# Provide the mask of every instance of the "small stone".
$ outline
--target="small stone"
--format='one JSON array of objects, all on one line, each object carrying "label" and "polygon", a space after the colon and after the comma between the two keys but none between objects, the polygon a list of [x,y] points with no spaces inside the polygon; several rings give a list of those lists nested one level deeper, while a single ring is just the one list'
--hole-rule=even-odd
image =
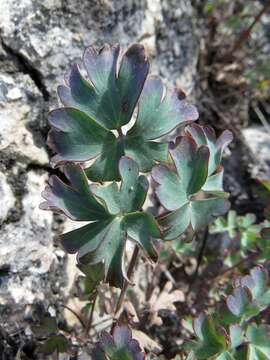
[{"label": "small stone", "polygon": [[14,207],[15,203],[16,200],[14,196],[11,188],[7,181],[6,176],[2,173],[0,173],[0,197],[1,201],[0,212],[0,225],[5,220],[7,216],[9,211]]},{"label": "small stone", "polygon": [[10,90],[9,90],[7,94],[7,98],[11,100],[17,100],[21,98],[22,96],[22,94],[19,88],[15,87]]},{"label": "small stone", "polygon": [[249,127],[245,129],[242,130],[246,143],[246,144],[250,149],[258,161],[266,163],[270,166],[270,133],[266,130],[264,126],[252,126],[254,127]]}]

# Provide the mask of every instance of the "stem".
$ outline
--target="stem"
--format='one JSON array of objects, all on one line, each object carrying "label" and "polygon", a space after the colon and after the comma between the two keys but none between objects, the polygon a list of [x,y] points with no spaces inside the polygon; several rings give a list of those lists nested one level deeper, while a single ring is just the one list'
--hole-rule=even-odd
[{"label": "stem", "polygon": [[252,253],[245,258],[242,259],[234,265],[226,269],[218,275],[213,278],[216,280],[217,280],[221,278],[226,274],[229,272],[230,272],[241,265],[248,261],[255,259],[259,255],[256,251],[256,253]]},{"label": "stem", "polygon": [[119,137],[123,137],[124,135],[121,128],[117,129],[117,130]]},{"label": "stem", "polygon": [[202,243],[197,259],[197,263],[195,271],[193,277],[193,281],[195,281],[197,277],[199,269],[200,266],[203,258],[204,251],[206,247],[208,236],[208,228],[207,228],[204,233]]},{"label": "stem", "polygon": [[[114,318],[121,308],[124,300],[125,294],[128,286],[128,282],[125,278],[124,282],[123,287],[121,290],[116,306],[114,313]],[[130,279],[133,272],[134,267],[136,263],[139,251],[139,249],[138,245],[136,245],[133,252],[128,269],[127,274],[127,278]],[[115,323],[115,321],[113,321],[111,331],[113,330]]]},{"label": "stem", "polygon": [[78,320],[81,324],[84,329],[86,325],[85,324],[83,320],[80,316],[80,315],[77,314],[74,310],[67,306],[63,304],[61,306],[65,308],[71,312]]},{"label": "stem", "polygon": [[92,323],[93,319],[94,310],[98,294],[99,293],[96,293],[92,302],[91,311],[90,310],[90,315],[86,324],[85,330],[85,334],[86,336],[88,335],[91,328]]},{"label": "stem", "polygon": [[243,30],[239,37],[238,38],[235,42],[232,49],[229,54],[229,56],[231,55],[237,50],[242,47],[242,46],[246,40],[247,40],[251,33],[254,27],[260,20],[263,14],[267,11],[270,6],[270,0],[268,0],[265,4],[261,11],[260,11],[254,19],[253,21],[247,29]]}]

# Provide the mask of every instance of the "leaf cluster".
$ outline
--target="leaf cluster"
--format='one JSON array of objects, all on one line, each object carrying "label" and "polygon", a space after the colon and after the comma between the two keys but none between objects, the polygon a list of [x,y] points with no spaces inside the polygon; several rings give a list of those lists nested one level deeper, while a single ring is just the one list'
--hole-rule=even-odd
[{"label": "leaf cluster", "polygon": [[259,315],[270,305],[270,291],[268,279],[268,274],[265,268],[261,266],[257,266],[251,270],[249,275],[239,278],[234,281],[232,293],[227,297],[226,302],[219,310],[214,312],[210,315],[202,313],[194,322],[194,333],[197,339],[190,346],[191,350],[188,359],[202,359],[235,360],[251,360],[260,359],[264,360],[269,359],[270,353],[270,327],[262,323]]},{"label": "leaf cluster", "polygon": [[131,330],[126,325],[121,325],[114,328],[112,335],[107,332],[102,332],[100,336],[100,341],[96,345],[93,351],[92,356],[93,360],[145,360],[145,354],[141,350],[140,346],[137,340],[133,339]]},{"label": "leaf cluster", "polygon": [[[229,131],[224,131],[218,139],[212,128],[193,124],[198,117],[197,108],[187,103],[184,93],[176,89],[167,89],[159,78],[149,75],[149,61],[142,45],[134,44],[122,55],[120,45],[106,45],[99,50],[92,47],[85,49],[82,61],[82,67],[76,63],[65,76],[65,84],[58,87],[58,94],[63,106],[50,112],[49,117],[51,128],[48,138],[48,144],[55,154],[52,160],[53,165],[61,168],[64,174],[64,179],[52,175],[42,195],[46,201],[41,204],[42,209],[62,212],[74,221],[83,221],[87,224],[61,236],[61,243],[68,253],[77,254],[78,266],[86,275],[87,286],[82,284],[89,295],[94,291],[99,282],[103,280],[113,286],[121,288],[127,278],[125,270],[125,246],[128,238],[137,244],[151,261],[156,261],[158,256],[152,241],[153,237],[169,240],[179,237],[186,229],[191,228],[196,231],[205,226],[217,216],[226,212],[229,207],[226,194],[222,189],[223,169],[220,163],[223,150],[233,138]],[[141,173],[151,173],[156,185],[156,194],[165,209],[169,211],[157,221],[151,213],[143,210],[149,186],[147,177]],[[188,125],[182,135],[173,143],[169,144],[165,137],[177,127]]]},{"label": "leaf cluster", "polygon": [[[251,253],[258,253],[257,260],[263,262],[269,258],[270,254],[270,249],[268,232],[267,228],[270,221],[266,220],[261,223],[256,223],[256,215],[249,213],[243,216],[239,216],[235,211],[232,210],[228,212],[227,217],[221,217],[215,220],[213,224],[210,227],[210,234],[227,233],[232,242],[231,249],[229,249],[229,253],[225,259],[224,263],[228,266],[233,266],[241,260],[247,257]],[[236,243],[236,249],[232,246]]]},{"label": "leaf cluster", "polygon": [[58,328],[56,318],[52,316],[48,313],[47,313],[42,316],[39,325],[31,325],[31,329],[36,338],[38,338],[41,342],[38,348],[38,352],[39,352],[45,355],[50,355],[54,353],[64,353],[68,351],[69,347],[69,343],[67,339],[64,335],[60,333]]}]

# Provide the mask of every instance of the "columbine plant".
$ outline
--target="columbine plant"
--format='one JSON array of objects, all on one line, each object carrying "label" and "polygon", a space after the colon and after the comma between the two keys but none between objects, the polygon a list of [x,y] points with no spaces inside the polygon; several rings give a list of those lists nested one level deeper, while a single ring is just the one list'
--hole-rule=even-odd
[{"label": "columbine plant", "polygon": [[[65,85],[58,86],[58,94],[63,106],[52,111],[48,117],[51,128],[48,138],[48,144],[55,153],[52,162],[54,166],[60,167],[66,178],[65,182],[53,175],[42,195],[46,201],[40,205],[42,209],[60,211],[75,221],[85,221],[89,223],[61,236],[61,241],[67,253],[77,253],[78,266],[86,275],[85,279],[88,294],[93,293],[101,280],[122,289],[118,305],[121,305],[128,280],[124,263],[125,244],[128,238],[134,241],[136,245],[127,274],[131,274],[140,247],[151,261],[157,261],[158,256],[151,238],[175,239],[190,227],[195,231],[209,224],[213,218],[226,212],[229,206],[227,196],[222,187],[223,169],[220,164],[222,152],[232,138],[231,132],[225,131],[217,140],[213,130],[209,127],[193,124],[198,117],[197,108],[188,104],[182,91],[166,89],[159,78],[149,76],[149,62],[142,45],[134,44],[121,57],[119,45],[106,45],[98,51],[92,47],[87,49],[83,56],[83,67],[87,75],[83,76],[79,65],[74,65],[65,77]],[[106,335],[105,344],[102,340],[95,354],[105,353],[100,358],[115,358],[114,354],[125,343],[130,359],[143,359],[128,330],[116,328],[111,339]],[[166,210],[158,222],[151,213],[142,210],[149,186],[146,176],[139,173],[152,172],[157,196]],[[177,128],[189,125],[170,147],[164,136]]]},{"label": "columbine plant", "polygon": [[257,266],[251,270],[250,274],[241,278],[236,279],[233,284],[233,292],[227,297],[225,306],[221,307],[220,311],[216,311],[209,315],[202,313],[194,322],[194,332],[197,339],[190,346],[192,350],[189,355],[188,359],[198,360],[201,359],[232,360],[243,359],[253,360],[257,359],[266,360],[270,358],[270,327],[262,323],[259,315],[269,307],[270,303],[270,294],[268,274],[265,268],[261,266]]}]

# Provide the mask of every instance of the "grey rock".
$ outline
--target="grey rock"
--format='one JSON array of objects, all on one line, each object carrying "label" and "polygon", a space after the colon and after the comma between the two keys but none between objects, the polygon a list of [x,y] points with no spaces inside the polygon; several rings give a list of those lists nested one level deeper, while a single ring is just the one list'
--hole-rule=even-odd
[{"label": "grey rock", "polygon": [[15,198],[10,185],[8,184],[7,180],[6,175],[0,172],[0,197],[1,201],[0,212],[0,225],[5,220],[7,216],[9,211],[14,207],[16,199]]},{"label": "grey rock", "polygon": [[260,172],[264,170],[264,171],[269,173],[270,167],[270,133],[266,127],[262,126],[254,126],[243,129],[242,133],[245,140],[245,144],[249,149],[255,160],[254,165],[251,170],[254,177],[258,177]]},{"label": "grey rock", "polygon": [[17,160],[25,163],[34,162],[32,163],[44,164],[48,164],[48,156],[41,142],[37,145],[32,133],[29,129],[34,124],[39,121],[41,114],[41,110],[42,96],[29,76],[21,73],[17,73],[12,76],[8,74],[0,73],[0,151],[7,153],[11,153],[15,154]]},{"label": "grey rock", "polygon": [[51,228],[52,224],[52,213],[39,210],[38,206],[40,202],[40,192],[44,188],[47,175],[45,174],[40,175],[30,170],[27,176],[27,183],[28,193],[22,198],[23,210],[23,215],[19,222],[15,222],[4,225],[0,232],[0,245],[1,249],[0,264],[0,268],[9,268],[8,275],[3,278],[0,290],[0,304],[6,304],[15,303],[21,306],[32,303],[38,299],[43,301],[46,292],[46,288],[50,290],[50,284],[44,285],[42,278],[49,271],[55,256],[53,252],[53,245]]},{"label": "grey rock", "polygon": [[146,45],[150,53],[154,58],[153,70],[165,77],[171,82],[180,84],[187,91],[191,90],[194,83],[198,49],[198,45],[193,32],[191,1],[178,0],[116,0],[90,1],[68,0],[64,2],[57,0],[42,1],[20,0],[6,0],[0,7],[0,25],[2,32],[2,39],[14,52],[18,53],[37,69],[49,93],[55,91],[56,85],[62,83],[63,75],[71,63],[80,60],[84,47],[91,45],[101,45],[105,42],[119,42],[125,46],[133,42],[140,41]]}]

